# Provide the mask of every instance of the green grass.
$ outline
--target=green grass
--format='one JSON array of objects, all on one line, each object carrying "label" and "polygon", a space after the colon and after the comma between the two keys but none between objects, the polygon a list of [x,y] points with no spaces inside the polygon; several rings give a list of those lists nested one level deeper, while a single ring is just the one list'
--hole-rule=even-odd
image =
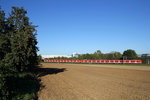
[{"label": "green grass", "polygon": [[[89,63],[60,63],[63,64],[85,64],[98,65],[115,65],[128,66],[149,66],[150,68],[150,64],[101,64]],[[59,62],[41,62],[44,63],[55,63],[55,64]]]}]

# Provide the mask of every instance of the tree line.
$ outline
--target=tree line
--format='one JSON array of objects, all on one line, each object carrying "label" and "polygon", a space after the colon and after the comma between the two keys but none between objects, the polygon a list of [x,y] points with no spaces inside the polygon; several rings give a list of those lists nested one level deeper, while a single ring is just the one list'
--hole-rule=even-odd
[{"label": "tree line", "polygon": [[78,57],[69,57],[71,58],[63,57],[56,57],[53,59],[77,59],[81,60],[86,59],[98,59],[111,60],[115,59],[115,60],[130,59],[130,60],[135,59],[139,59],[138,56],[134,50],[130,49],[126,50],[125,50],[122,55],[121,53],[116,51],[114,52],[108,53],[104,53],[106,54],[103,53],[99,50],[98,50],[95,52],[91,54],[88,53],[84,54],[79,54]]},{"label": "tree line", "polygon": [[[26,16],[27,12],[23,7],[20,8],[16,7],[12,7],[12,8],[11,12],[7,18],[6,19],[5,13],[0,7],[0,100],[11,99],[14,94],[18,94],[15,89],[11,89],[15,86],[16,86],[15,82],[19,82],[14,80],[17,79],[18,79],[22,73],[29,72],[33,71],[33,70],[38,63],[37,50],[38,52],[37,43],[38,43],[36,37],[37,32],[36,31],[36,26],[35,26],[31,24],[33,23],[29,22],[29,18]],[[12,86],[13,82],[15,84]]]},{"label": "tree line", "polygon": [[89,59],[95,59],[110,60],[134,60],[134,59],[138,60],[138,59],[142,60],[143,65],[144,64],[147,64],[148,62],[149,59],[150,61],[150,56],[146,55],[148,54],[143,54],[140,56],[138,56],[136,52],[134,51],[136,50],[128,49],[129,50],[125,50],[122,55],[121,53],[116,51],[114,52],[107,53],[103,53],[99,50],[96,51],[96,52],[89,54],[90,53],[83,54],[79,54],[78,57],[72,57],[68,58],[66,57],[62,57],[48,58],[51,59],[78,59],[80,60],[87,59],[91,60]]}]

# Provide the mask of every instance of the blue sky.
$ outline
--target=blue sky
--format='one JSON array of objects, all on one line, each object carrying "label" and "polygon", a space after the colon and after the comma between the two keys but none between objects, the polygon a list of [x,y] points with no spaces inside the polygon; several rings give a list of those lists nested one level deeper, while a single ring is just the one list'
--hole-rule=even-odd
[{"label": "blue sky", "polygon": [[11,7],[14,6],[20,7],[24,7],[28,12],[27,16],[29,16],[31,22],[35,25],[39,26],[37,29],[38,33],[37,38],[38,40],[39,54],[65,54],[70,55],[74,52],[83,53],[92,53],[96,51],[96,50],[100,50],[104,53],[108,53],[114,51],[118,51],[122,53],[125,50],[129,49],[133,49],[139,54],[146,53],[150,53],[150,0],[0,0],[0,4],[3,10],[7,13],[11,11]]}]

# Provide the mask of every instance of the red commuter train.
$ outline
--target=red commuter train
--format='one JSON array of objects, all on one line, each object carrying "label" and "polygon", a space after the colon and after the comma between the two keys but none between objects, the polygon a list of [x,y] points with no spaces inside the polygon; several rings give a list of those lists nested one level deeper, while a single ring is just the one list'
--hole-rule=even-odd
[{"label": "red commuter train", "polygon": [[49,62],[62,63],[89,63],[102,64],[140,64],[143,62],[140,60],[66,60],[62,59],[64,60],[54,59],[44,59],[44,62]]}]

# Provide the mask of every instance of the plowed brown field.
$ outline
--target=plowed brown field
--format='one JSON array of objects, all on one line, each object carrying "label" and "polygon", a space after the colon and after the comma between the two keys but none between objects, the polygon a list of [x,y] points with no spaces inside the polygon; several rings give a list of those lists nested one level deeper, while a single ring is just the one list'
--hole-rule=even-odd
[{"label": "plowed brown field", "polygon": [[150,100],[150,67],[142,66],[135,66],[107,65],[101,65],[81,64],[57,64],[43,63],[41,69],[43,70],[40,75],[39,75],[41,79],[41,83],[43,84],[44,88],[41,89],[38,94],[39,96],[39,100]]}]

